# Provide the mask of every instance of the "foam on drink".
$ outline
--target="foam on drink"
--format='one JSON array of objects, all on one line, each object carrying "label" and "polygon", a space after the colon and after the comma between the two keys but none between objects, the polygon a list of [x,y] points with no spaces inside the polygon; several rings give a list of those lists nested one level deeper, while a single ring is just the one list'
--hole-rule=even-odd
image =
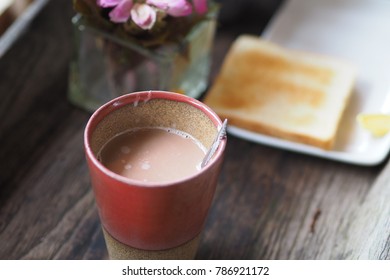
[{"label": "foam on drink", "polygon": [[190,135],[178,130],[172,129],[153,127],[154,128],[142,128],[129,130],[115,136],[104,145],[98,155],[98,158],[105,167],[118,174],[125,177],[145,182],[165,183],[182,179],[193,175],[199,172],[201,163],[205,155],[206,151],[205,147],[197,140]]}]

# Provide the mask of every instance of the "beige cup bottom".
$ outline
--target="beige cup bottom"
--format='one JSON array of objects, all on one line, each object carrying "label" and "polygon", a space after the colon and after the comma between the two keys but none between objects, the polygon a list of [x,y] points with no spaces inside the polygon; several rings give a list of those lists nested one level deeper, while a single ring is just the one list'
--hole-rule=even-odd
[{"label": "beige cup bottom", "polygon": [[180,246],[170,249],[154,251],[148,250],[143,250],[131,247],[120,242],[115,239],[103,228],[102,228],[108,252],[110,259],[115,260],[166,260],[179,259],[183,260],[188,259],[194,259],[199,243],[200,235],[196,236],[195,238],[184,244]]}]

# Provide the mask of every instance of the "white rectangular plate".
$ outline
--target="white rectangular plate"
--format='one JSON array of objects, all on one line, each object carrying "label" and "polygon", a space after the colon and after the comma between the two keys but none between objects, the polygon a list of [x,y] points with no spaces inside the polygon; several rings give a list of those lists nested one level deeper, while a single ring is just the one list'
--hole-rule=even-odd
[{"label": "white rectangular plate", "polygon": [[247,140],[280,148],[335,160],[361,165],[376,165],[383,161],[386,157],[390,148],[390,134],[380,138],[375,138],[357,125],[356,116],[360,113],[390,113],[390,0],[287,0],[270,22],[261,37],[288,48],[334,56],[348,61],[356,66],[358,72],[356,85],[350,102],[343,117],[334,149],[330,151],[325,151],[317,148],[263,135],[232,126],[228,127],[228,133]]}]

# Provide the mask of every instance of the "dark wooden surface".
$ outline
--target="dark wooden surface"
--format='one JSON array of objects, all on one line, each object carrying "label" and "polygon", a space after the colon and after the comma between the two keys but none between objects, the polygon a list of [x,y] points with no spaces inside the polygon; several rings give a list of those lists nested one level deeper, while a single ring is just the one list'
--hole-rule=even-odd
[{"label": "dark wooden surface", "polygon": [[[70,0],[56,0],[50,2],[33,21],[27,30],[0,61],[0,259],[106,259],[107,255],[91,188],[83,150],[82,138],[84,127],[90,115],[68,103],[66,95],[67,91],[68,66],[72,53],[72,31],[70,21],[73,13]],[[376,167],[360,167],[280,150],[248,142],[229,135],[225,159],[213,205],[210,211],[197,255],[199,259],[390,259],[390,166],[387,161]],[[243,1],[239,9],[232,6],[234,1],[225,1],[214,49],[213,80],[231,43],[238,34],[245,33],[259,34],[278,7],[279,1]]]}]

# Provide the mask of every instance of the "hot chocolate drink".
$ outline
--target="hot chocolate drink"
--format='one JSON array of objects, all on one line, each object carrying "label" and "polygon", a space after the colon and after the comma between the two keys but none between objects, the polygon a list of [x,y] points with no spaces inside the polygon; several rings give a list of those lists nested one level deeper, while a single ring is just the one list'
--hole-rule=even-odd
[{"label": "hot chocolate drink", "polygon": [[164,183],[182,179],[195,174],[200,170],[200,166],[205,154],[205,149],[200,142],[195,139],[190,135],[183,132],[172,129],[156,128],[143,128],[141,129],[133,129],[117,135],[105,144],[99,154],[99,159],[107,168],[116,173],[131,179],[147,182]]}]

